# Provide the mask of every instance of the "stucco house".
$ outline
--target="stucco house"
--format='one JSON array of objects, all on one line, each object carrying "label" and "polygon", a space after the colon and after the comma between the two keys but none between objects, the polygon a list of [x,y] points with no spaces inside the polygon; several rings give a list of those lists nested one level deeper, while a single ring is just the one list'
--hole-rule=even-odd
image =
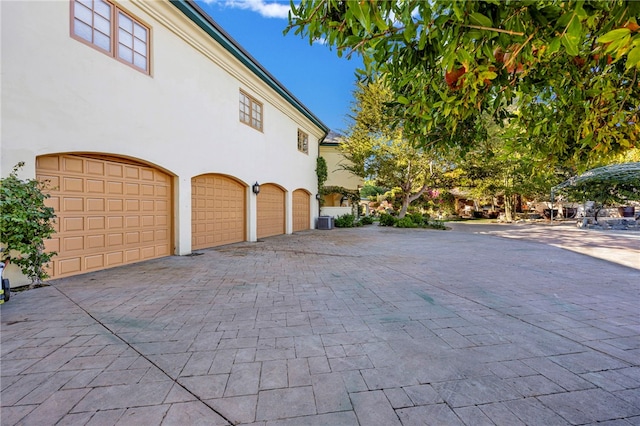
[{"label": "stucco house", "polygon": [[56,1],[1,1],[2,52],[1,175],[6,177],[17,162],[25,161],[20,177],[50,180],[50,202],[57,214],[57,232],[47,246],[57,252],[49,273],[57,278],[170,255],[188,255],[191,251],[313,228],[318,213],[316,163],[319,145],[329,129],[309,110],[192,1],[98,0],[64,0]]},{"label": "stucco house", "polygon": [[[320,144],[320,156],[324,158],[327,164],[328,177],[325,183],[325,188],[343,188],[350,192],[357,193],[364,183],[364,179],[343,168],[348,161],[341,152],[339,148],[341,135],[335,132],[331,131],[327,136]],[[321,211],[321,215],[336,217],[344,214],[351,213],[354,207],[352,201],[339,191],[331,191],[324,193]]]}]

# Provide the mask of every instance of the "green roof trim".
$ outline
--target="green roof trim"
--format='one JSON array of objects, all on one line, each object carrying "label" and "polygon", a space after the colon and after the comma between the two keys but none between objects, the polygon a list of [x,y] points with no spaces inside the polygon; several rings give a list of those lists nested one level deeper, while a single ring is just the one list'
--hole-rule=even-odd
[{"label": "green roof trim", "polygon": [[318,127],[325,133],[323,140],[329,132],[329,128],[290,92],[246,51],[205,12],[192,0],[170,0],[171,3],[230,53],[251,71]]}]

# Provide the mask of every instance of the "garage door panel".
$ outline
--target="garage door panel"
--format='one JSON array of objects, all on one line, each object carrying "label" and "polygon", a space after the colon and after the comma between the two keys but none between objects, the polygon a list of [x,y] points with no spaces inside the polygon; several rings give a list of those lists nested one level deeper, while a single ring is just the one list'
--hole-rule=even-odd
[{"label": "garage door panel", "polygon": [[111,233],[107,235],[107,243],[108,247],[113,247],[122,246],[124,241],[124,235],[121,233]]},{"label": "garage door panel", "polygon": [[155,204],[155,211],[160,212],[168,212],[169,210],[169,202],[167,201],[156,201]]},{"label": "garage door panel", "polygon": [[72,178],[66,177],[62,179],[63,185],[63,191],[68,193],[71,192],[75,192],[80,193],[84,192],[84,180],[81,178]]},{"label": "garage door panel", "polygon": [[140,200],[138,199],[126,199],[125,202],[125,211],[130,212],[136,212],[140,211]]},{"label": "garage door panel", "polygon": [[57,176],[53,175],[41,174],[43,175],[39,175],[38,179],[44,182],[46,182],[46,186],[50,188],[59,188],[60,186],[60,178]]},{"label": "garage door panel", "polygon": [[46,252],[59,252],[60,250],[60,242],[59,238],[56,238],[54,234],[54,237],[50,239],[45,241],[44,247]]},{"label": "garage door panel", "polygon": [[[62,185],[56,187],[52,185],[50,203],[56,212],[59,230],[47,245],[59,253],[52,261],[50,275],[55,278],[124,264],[148,258],[164,256],[170,254],[170,200],[168,196],[158,196],[159,191],[170,195],[170,177],[162,172],[142,165],[118,163],[117,159],[95,158],[69,155],[38,156],[36,171],[38,179],[58,180]],[[162,191],[156,190],[166,181],[166,188]],[[162,211],[155,211],[155,205],[161,206]],[[126,228],[128,233],[117,232]],[[141,181],[142,177],[152,182]]]},{"label": "garage door panel", "polygon": [[140,173],[141,177],[142,180],[151,181],[155,181],[155,176],[153,170],[145,169],[140,169]]},{"label": "garage door panel", "polygon": [[104,176],[105,174],[105,163],[102,161],[97,161],[87,160],[86,162],[87,174],[93,175]]},{"label": "garage door panel", "polygon": [[62,167],[61,172],[73,173],[84,174],[84,165],[85,161],[84,159],[70,156],[63,156],[61,161]]},{"label": "garage door panel", "polygon": [[106,266],[113,266],[120,265],[124,263],[124,258],[122,250],[117,252],[113,252],[105,254],[106,262]]},{"label": "garage door panel", "polygon": [[139,218],[140,220],[139,216],[135,215],[137,216],[126,216],[125,219],[125,228],[138,228],[140,225]]},{"label": "garage door panel", "polygon": [[81,212],[84,210],[83,206],[84,202],[83,198],[78,198],[64,197],[63,200],[63,207],[65,212]]},{"label": "garage door panel", "polygon": [[125,249],[124,254],[125,263],[132,263],[141,260],[140,251],[141,250],[139,248],[126,250]]},{"label": "garage door panel", "polygon": [[104,198],[89,198],[91,199],[87,199],[87,206],[86,210],[89,212],[104,212],[106,207],[105,200]]},{"label": "garage door panel", "polygon": [[128,195],[139,195],[139,185],[134,183],[128,183],[126,184],[125,185],[125,194]]},{"label": "garage door panel", "polygon": [[104,194],[105,192],[105,181],[103,180],[87,179],[86,182],[86,192],[91,193]]},{"label": "garage door panel", "polygon": [[151,259],[156,257],[156,254],[155,247],[143,247],[140,252],[142,260],[143,259]]},{"label": "garage door panel", "polygon": [[129,232],[125,234],[125,244],[129,245],[133,245],[139,243],[140,241],[140,233],[138,232]]},{"label": "garage door panel", "polygon": [[78,273],[83,272],[81,267],[82,261],[81,257],[77,256],[78,257],[72,257],[62,260],[58,261],[58,270],[61,275],[66,275]]},{"label": "garage door panel", "polygon": [[[44,157],[38,157],[38,169],[43,171],[47,170],[58,171],[60,170],[60,165],[59,163],[60,157],[56,156],[48,156]],[[42,173],[42,177],[47,178],[46,173]]]},{"label": "garage door panel", "polygon": [[67,217],[62,219],[62,227],[60,231],[62,233],[67,233],[77,231],[84,231],[84,218],[80,217]]},{"label": "garage door panel", "polygon": [[106,247],[105,240],[106,235],[95,235],[87,237],[86,247],[90,249],[103,249]]},{"label": "garage door panel", "polygon": [[297,190],[293,192],[293,231],[295,232],[310,229],[310,203],[311,199],[309,193],[303,190]]},{"label": "garage door panel", "polygon": [[88,270],[92,270],[101,269],[105,267],[104,259],[104,255],[100,254],[99,255],[87,256],[85,258],[85,269]]},{"label": "garage door panel", "polygon": [[192,178],[192,250],[245,241],[246,215],[246,187],[242,184],[229,177],[218,175],[205,175]]},{"label": "garage door panel", "polygon": [[125,178],[139,180],[140,178],[140,171],[138,167],[126,166],[125,167]]},{"label": "garage door panel", "polygon": [[146,228],[147,227],[153,227],[154,225],[154,216],[150,215],[146,215],[141,217],[141,226]]},{"label": "garage door panel", "polygon": [[257,198],[257,237],[262,238],[277,235],[285,234],[285,191],[273,184],[262,184]]},{"label": "garage door panel", "polygon": [[107,162],[106,169],[106,176],[110,177],[119,178],[123,178],[124,176],[124,166],[120,164],[108,163]]},{"label": "garage door panel", "polygon": [[108,181],[107,184],[107,194],[122,195],[124,192],[124,184],[125,183],[121,182]]},{"label": "garage door panel", "polygon": [[75,236],[73,237],[69,237],[63,238],[63,242],[62,249],[64,251],[69,251],[84,250],[84,240],[83,236]]},{"label": "garage door panel", "polygon": [[107,225],[106,229],[110,230],[115,229],[122,229],[124,226],[124,217],[122,216],[107,216]]},{"label": "garage door panel", "polygon": [[120,199],[108,199],[107,202],[107,211],[112,212],[123,212],[124,210],[124,200]]}]

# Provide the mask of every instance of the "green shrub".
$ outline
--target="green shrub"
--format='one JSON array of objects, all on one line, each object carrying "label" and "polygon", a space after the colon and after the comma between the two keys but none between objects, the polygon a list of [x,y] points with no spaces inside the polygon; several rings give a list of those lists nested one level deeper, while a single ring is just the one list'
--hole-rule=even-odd
[{"label": "green shrub", "polygon": [[352,214],[345,214],[335,218],[334,223],[335,227],[339,228],[343,228],[354,227],[355,225],[355,216]]},{"label": "green shrub", "polygon": [[410,213],[412,214],[408,214],[404,217],[408,217],[415,225],[420,226],[427,223],[428,222],[423,219],[423,215],[420,213]]},{"label": "green shrub", "polygon": [[373,224],[374,220],[372,216],[362,216],[359,221],[360,224],[364,225],[368,225]]},{"label": "green shrub", "polygon": [[437,220],[433,220],[435,221],[430,222],[428,226],[429,228],[441,230],[445,230],[447,229],[443,221]]},{"label": "green shrub", "polygon": [[396,221],[395,226],[399,228],[414,228],[418,226],[412,219],[411,217],[407,216],[405,216],[405,217]]},{"label": "green shrub", "polygon": [[393,216],[389,214],[385,213],[381,213],[380,216],[379,225],[382,226],[394,226],[396,222],[396,218]]},{"label": "green shrub", "polygon": [[[45,252],[45,241],[55,232],[54,223],[55,217],[54,208],[46,206],[45,201],[50,197],[46,192],[46,183],[35,179],[20,180],[16,173],[25,165],[21,161],[13,169],[8,177],[0,179],[0,241],[3,251],[1,261],[9,260],[20,267],[23,274],[32,280],[32,285],[38,284],[48,277],[45,266],[56,253],[52,252]],[[12,253],[19,253],[15,257]]]}]

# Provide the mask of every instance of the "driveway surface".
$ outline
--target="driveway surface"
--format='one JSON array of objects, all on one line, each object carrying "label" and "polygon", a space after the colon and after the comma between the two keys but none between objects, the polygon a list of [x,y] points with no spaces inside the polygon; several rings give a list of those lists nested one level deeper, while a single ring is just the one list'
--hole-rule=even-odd
[{"label": "driveway surface", "polygon": [[385,425],[640,425],[640,234],[602,233],[563,226],[454,224],[451,231],[392,229],[375,226],[351,229],[316,230],[200,251],[196,255],[166,258],[50,282],[50,286],[13,294],[10,302],[1,306],[1,425]]}]

